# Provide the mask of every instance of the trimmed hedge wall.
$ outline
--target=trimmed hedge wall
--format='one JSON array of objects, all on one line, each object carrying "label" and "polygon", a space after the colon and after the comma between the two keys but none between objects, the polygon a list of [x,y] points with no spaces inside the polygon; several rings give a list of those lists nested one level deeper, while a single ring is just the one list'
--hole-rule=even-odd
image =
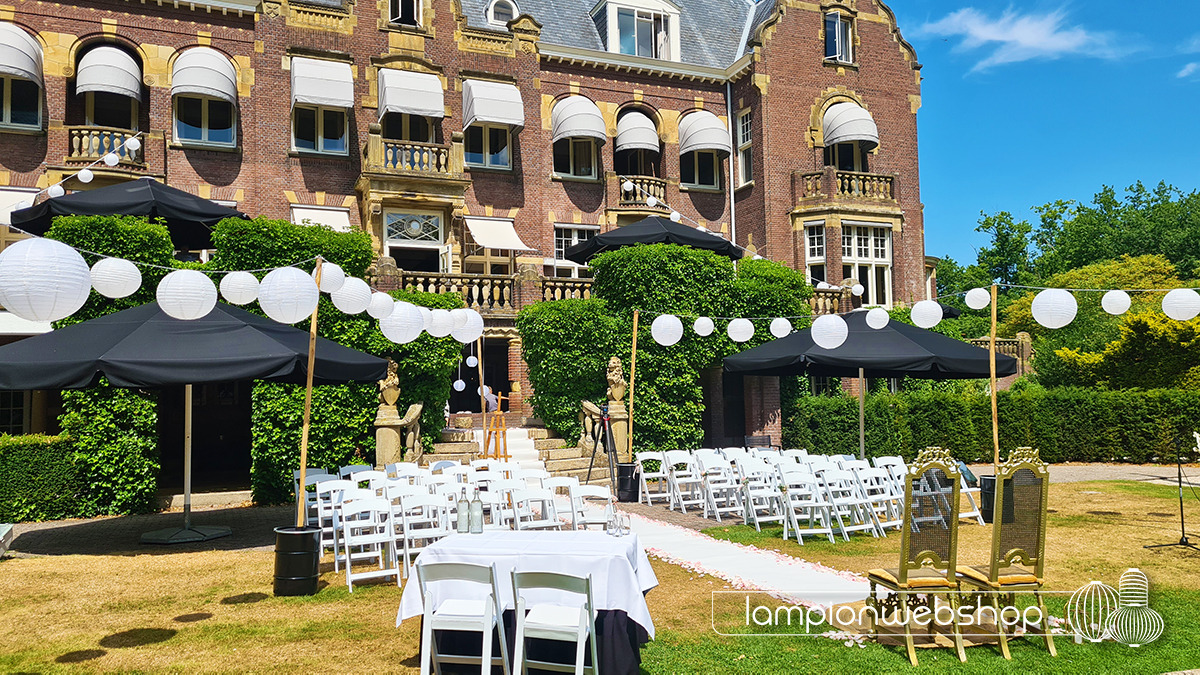
[{"label": "trimmed hedge wall", "polygon": [[82,467],[76,463],[76,457],[71,439],[66,436],[47,436],[38,434],[17,436],[0,435],[0,522],[15,522],[59,519],[78,515],[84,485]]},{"label": "trimmed hedge wall", "polygon": [[[1200,422],[1200,392],[1180,390],[1110,390],[1028,387],[1018,391],[1001,391],[998,396],[1001,455],[1018,446],[1037,447],[1046,462],[1173,462],[1177,444],[1188,453],[1194,444],[1191,434]],[[925,446],[946,446],[962,461],[992,461],[990,401],[988,395],[925,391],[869,395],[865,405],[867,456],[900,455],[909,461]],[[826,454],[858,454],[858,400],[848,396],[800,396],[793,398],[784,412],[783,446],[798,447]]]}]

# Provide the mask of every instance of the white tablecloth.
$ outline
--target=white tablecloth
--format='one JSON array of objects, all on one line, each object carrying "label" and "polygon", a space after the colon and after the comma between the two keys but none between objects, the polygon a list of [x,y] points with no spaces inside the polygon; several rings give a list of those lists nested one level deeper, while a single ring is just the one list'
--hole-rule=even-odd
[{"label": "white tablecloth", "polygon": [[[657,586],[658,582],[636,534],[614,537],[595,531],[496,531],[479,534],[455,534],[427,547],[416,559],[415,564],[452,562],[485,565],[496,564],[502,609],[515,609],[511,572],[554,572],[584,577],[591,575],[593,599],[597,610],[622,610],[653,638],[654,627],[643,593]],[[482,584],[455,582],[434,582],[429,587],[437,604],[442,602],[441,594],[466,599],[484,599],[489,591]],[[423,615],[423,599],[414,573],[404,588],[400,608],[400,618],[406,619]],[[552,590],[535,589],[522,591],[528,605],[542,603],[575,603],[580,596]]]}]

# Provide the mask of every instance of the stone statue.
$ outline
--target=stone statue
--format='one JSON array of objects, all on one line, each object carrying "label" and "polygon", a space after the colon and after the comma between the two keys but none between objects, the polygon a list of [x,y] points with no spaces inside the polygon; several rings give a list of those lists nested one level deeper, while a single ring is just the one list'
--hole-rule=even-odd
[{"label": "stone statue", "polygon": [[380,406],[395,406],[399,395],[398,365],[392,360],[388,359],[387,373],[385,379],[379,381],[378,384],[380,391],[379,400]]},{"label": "stone statue", "polygon": [[376,462],[379,469],[390,463],[405,461],[405,454],[415,458],[421,454],[420,429],[420,415],[423,409],[423,403],[412,404],[402,418],[396,406],[400,394],[397,364],[389,358],[387,376],[378,382],[380,393],[376,421]]},{"label": "stone statue", "polygon": [[608,409],[612,434],[613,447],[616,452],[616,462],[631,462],[628,433],[629,417],[624,400],[628,386],[623,374],[623,369],[620,359],[615,356],[609,359],[607,374],[608,388],[606,394],[608,401]]},{"label": "stone statue", "polygon": [[611,407],[612,401],[623,402],[627,387],[627,383],[624,378],[623,373],[623,367],[619,358],[615,356],[610,358],[608,365],[607,374],[608,389],[606,395]]}]

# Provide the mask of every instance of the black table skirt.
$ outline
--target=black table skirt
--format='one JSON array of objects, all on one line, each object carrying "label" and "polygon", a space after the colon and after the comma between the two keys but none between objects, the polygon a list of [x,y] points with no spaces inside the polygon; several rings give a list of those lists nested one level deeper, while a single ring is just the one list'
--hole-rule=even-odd
[{"label": "black table skirt", "polygon": [[[600,665],[599,673],[603,675],[635,675],[640,672],[640,646],[649,641],[649,636],[643,627],[629,618],[624,610],[600,610],[596,618],[597,648]],[[440,653],[479,657],[483,649],[479,633],[448,631],[436,631],[434,637]],[[575,656],[575,643],[529,638],[526,647],[527,656],[541,661],[573,663]],[[515,646],[516,623],[514,610],[505,610],[503,617],[508,653],[511,661]],[[442,673],[480,673],[479,666],[447,664],[442,666]],[[493,633],[493,655],[499,655],[498,635]],[[590,664],[590,648],[585,648],[585,660]],[[502,673],[499,665],[493,667],[493,673]],[[544,672],[530,668],[531,673]]]}]

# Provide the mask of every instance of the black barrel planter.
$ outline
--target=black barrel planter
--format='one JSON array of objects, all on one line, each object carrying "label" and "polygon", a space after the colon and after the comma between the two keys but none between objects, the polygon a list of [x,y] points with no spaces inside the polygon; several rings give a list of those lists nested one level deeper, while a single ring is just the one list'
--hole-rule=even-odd
[{"label": "black barrel planter", "polygon": [[317,594],[321,553],[320,538],[322,533],[319,527],[275,527],[276,539],[274,590],[275,596],[299,596],[312,595]]},{"label": "black barrel planter", "polygon": [[980,511],[983,518],[984,522],[989,524],[993,522],[995,491],[995,475],[979,475],[980,499]]},{"label": "black barrel planter", "polygon": [[616,465],[617,473],[617,484],[616,488],[617,498],[619,502],[636,502],[638,497],[638,488],[635,469],[637,465],[634,463],[619,463]]}]

